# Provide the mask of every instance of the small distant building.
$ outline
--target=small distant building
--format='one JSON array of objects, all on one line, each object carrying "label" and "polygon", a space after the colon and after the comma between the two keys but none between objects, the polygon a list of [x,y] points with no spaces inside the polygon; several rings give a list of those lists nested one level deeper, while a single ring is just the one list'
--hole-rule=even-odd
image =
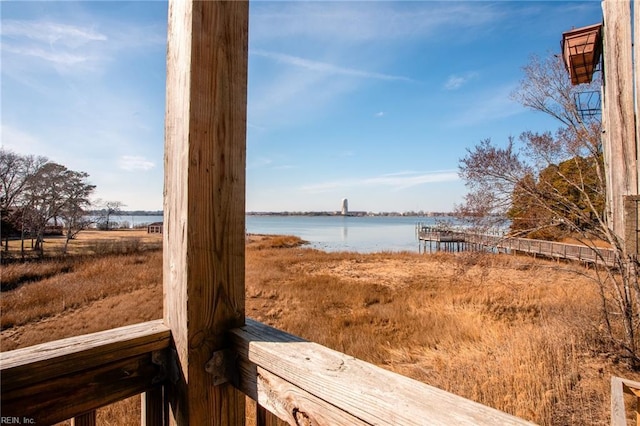
[{"label": "small distant building", "polygon": [[150,234],[162,234],[163,232],[163,222],[156,222],[149,224],[147,227],[147,232]]},{"label": "small distant building", "polygon": [[344,198],[342,201],[341,213],[343,216],[347,216],[349,214],[348,207],[348,202],[347,198]]}]

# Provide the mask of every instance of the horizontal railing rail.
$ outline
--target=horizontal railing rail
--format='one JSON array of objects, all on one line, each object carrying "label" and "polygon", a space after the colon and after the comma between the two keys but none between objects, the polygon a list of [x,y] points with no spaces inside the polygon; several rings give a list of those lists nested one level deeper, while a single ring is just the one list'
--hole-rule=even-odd
[{"label": "horizontal railing rail", "polygon": [[171,333],[161,320],[157,320],[86,335],[73,337],[6,352],[0,352],[0,381],[2,413],[3,418],[18,419],[40,425],[51,424],[75,417],[129,397],[152,390],[163,385],[167,370],[162,364],[169,346]]},{"label": "horizontal railing rail", "polygon": [[624,399],[624,394],[633,395],[636,399],[636,408],[635,412],[636,416],[636,424],[640,425],[640,382],[633,381],[614,376],[611,380],[611,426],[625,426],[628,424],[626,407]]},{"label": "horizontal railing rail", "polygon": [[[446,425],[525,425],[530,423],[508,414],[411,379],[246,318],[246,326],[230,331],[232,347],[224,352],[222,369],[206,366],[209,373],[225,372],[218,382],[230,381],[240,390],[277,417],[291,424],[332,425],[417,425],[421,424]],[[95,425],[95,409],[141,393],[153,396],[145,400],[153,408],[152,412],[143,411],[142,424],[165,424],[166,418],[162,411],[162,387],[171,372],[170,330],[159,320],[97,333],[74,337],[7,352],[0,353],[3,418],[20,419],[21,423],[51,424],[71,418],[76,418],[75,424]]]},{"label": "horizontal railing rail", "polygon": [[454,425],[523,425],[531,423],[508,414],[373,365],[315,343],[307,341],[247,318],[246,326],[231,331],[233,350],[241,367],[239,377],[230,378],[239,389],[275,415],[291,424],[332,425]]}]

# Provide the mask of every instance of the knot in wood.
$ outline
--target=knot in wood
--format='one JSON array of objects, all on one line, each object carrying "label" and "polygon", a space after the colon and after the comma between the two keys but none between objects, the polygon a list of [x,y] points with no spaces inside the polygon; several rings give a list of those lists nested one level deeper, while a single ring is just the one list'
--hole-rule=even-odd
[{"label": "knot in wood", "polygon": [[308,414],[303,411],[300,411],[297,407],[292,410],[293,419],[295,420],[295,424],[299,426],[310,426],[313,424]]}]

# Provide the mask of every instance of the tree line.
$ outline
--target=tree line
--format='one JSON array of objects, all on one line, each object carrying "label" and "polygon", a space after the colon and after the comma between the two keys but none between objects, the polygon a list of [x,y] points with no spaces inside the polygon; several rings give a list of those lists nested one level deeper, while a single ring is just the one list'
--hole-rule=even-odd
[{"label": "tree line", "polygon": [[[21,253],[24,258],[25,251],[25,240],[31,239],[33,249],[42,255],[44,238],[47,233],[61,234],[65,236],[64,252],[66,252],[69,242],[81,231],[99,222],[106,223],[109,228],[109,216],[117,213],[123,205],[120,201],[111,201],[104,203],[99,200],[92,203],[91,197],[97,187],[90,183],[88,173],[72,170],[61,164],[51,161],[44,156],[21,155],[5,148],[0,148],[0,211],[1,227],[5,252],[9,247],[9,239],[18,237],[21,241]],[[89,208],[100,206],[106,214],[101,217],[90,218],[87,214]]]}]

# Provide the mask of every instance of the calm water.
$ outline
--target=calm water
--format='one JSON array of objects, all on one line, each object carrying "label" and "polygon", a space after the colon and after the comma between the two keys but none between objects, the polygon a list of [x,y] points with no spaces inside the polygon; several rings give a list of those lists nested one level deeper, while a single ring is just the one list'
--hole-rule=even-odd
[{"label": "calm water", "polygon": [[156,222],[163,222],[163,216],[156,215],[148,216],[126,215],[116,215],[110,217],[110,222],[115,222],[121,226],[124,227],[134,228]]},{"label": "calm water", "polygon": [[361,252],[398,251],[418,251],[418,243],[416,235],[416,225],[419,221],[424,224],[433,224],[444,218],[424,217],[353,217],[331,216],[246,216],[246,232],[258,234],[278,234],[295,235],[309,242],[311,247],[326,251],[352,251]]},{"label": "calm water", "polygon": [[[427,225],[433,224],[448,218],[426,217],[404,217],[396,216],[387,217],[381,216],[367,217],[319,216],[260,216],[248,215],[246,219],[246,229],[248,233],[261,234],[295,235],[309,242],[309,246],[315,248],[326,251],[354,251],[362,253],[384,251],[418,251],[418,243],[416,235],[416,224],[420,222]],[[139,216],[123,215],[113,216],[111,220],[133,227],[158,221],[162,221],[162,216]]]}]

